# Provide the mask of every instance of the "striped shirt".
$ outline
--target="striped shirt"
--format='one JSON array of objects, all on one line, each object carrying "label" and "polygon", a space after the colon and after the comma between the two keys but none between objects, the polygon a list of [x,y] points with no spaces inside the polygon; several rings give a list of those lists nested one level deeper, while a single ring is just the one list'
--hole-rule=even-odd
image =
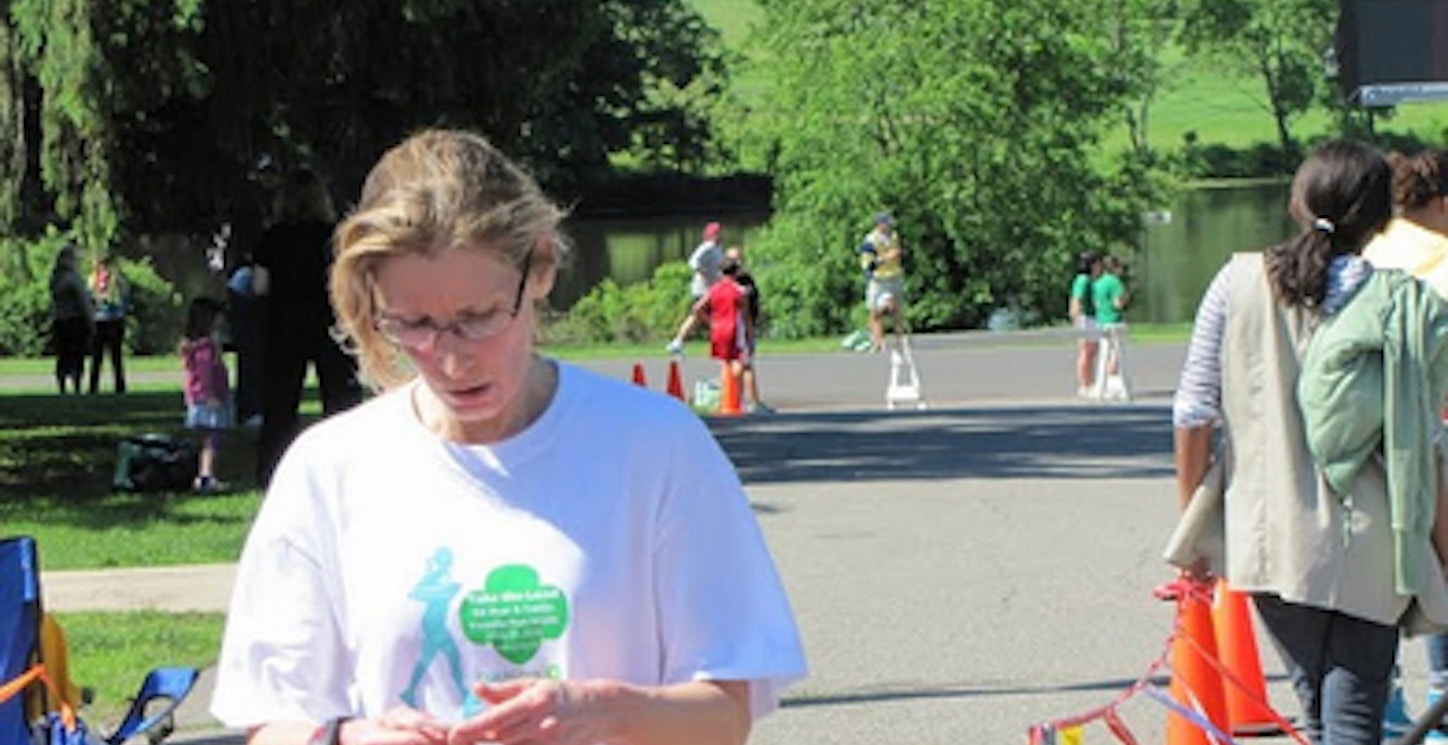
[{"label": "striped shirt", "polygon": [[[1190,343],[1175,395],[1173,407],[1173,424],[1179,428],[1196,428],[1218,425],[1221,419],[1221,353],[1227,318],[1229,275],[1230,263],[1218,271],[1205,293],[1197,312]],[[1326,296],[1320,310],[1327,316],[1341,309],[1356,290],[1373,272],[1372,266],[1358,255],[1337,255],[1330,261]]]}]

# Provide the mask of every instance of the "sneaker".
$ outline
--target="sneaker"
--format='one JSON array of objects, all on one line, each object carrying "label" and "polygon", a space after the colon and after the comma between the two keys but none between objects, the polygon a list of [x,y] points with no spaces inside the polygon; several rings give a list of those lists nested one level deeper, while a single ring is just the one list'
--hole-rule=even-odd
[{"label": "sneaker", "polygon": [[668,342],[665,348],[668,354],[682,357],[684,354],[684,347],[681,341],[677,339]]},{"label": "sneaker", "polygon": [[[1414,722],[1407,712],[1404,692],[1400,683],[1395,676],[1384,711],[1383,720],[1383,739],[1388,740],[1396,740],[1413,728]],[[1425,742],[1433,742],[1431,733]],[[1448,742],[1448,740],[1443,740],[1439,742]]]},{"label": "sneaker", "polygon": [[771,407],[761,402],[762,403],[751,403],[746,405],[746,414],[772,414],[776,411]]},{"label": "sneaker", "polygon": [[1178,579],[1165,582],[1157,586],[1151,591],[1153,596],[1159,600],[1164,601],[1175,601],[1180,598],[1183,580]]},{"label": "sneaker", "polygon": [[224,492],[229,488],[228,484],[217,479],[211,476],[198,476],[193,482],[193,489],[196,494],[215,494]]}]

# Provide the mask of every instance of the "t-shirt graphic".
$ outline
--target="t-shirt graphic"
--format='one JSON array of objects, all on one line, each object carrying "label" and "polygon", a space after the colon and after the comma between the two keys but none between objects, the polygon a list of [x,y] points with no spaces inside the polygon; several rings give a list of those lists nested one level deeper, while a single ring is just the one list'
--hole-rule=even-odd
[{"label": "t-shirt graphic", "polygon": [[[570,611],[567,596],[559,587],[541,584],[537,570],[527,565],[512,564],[498,567],[489,573],[483,587],[466,593],[457,607],[457,621],[466,640],[481,647],[492,647],[496,654],[519,669],[483,675],[490,682],[511,677],[526,676],[562,677],[563,671],[553,663],[532,671],[523,668],[534,659],[545,641],[560,639],[569,624]],[[465,718],[479,713],[484,705],[469,685],[458,643],[448,625],[455,599],[462,591],[462,584],[449,576],[455,559],[451,548],[444,546],[437,548],[429,559],[424,573],[408,592],[409,599],[424,604],[420,622],[422,645],[409,680],[399,698],[410,707],[421,708],[418,690],[428,671],[441,657],[463,704]]]},{"label": "t-shirt graphic", "polygon": [[420,708],[417,699],[417,688],[434,659],[440,654],[445,657],[455,685],[464,701],[464,713],[469,716],[481,711],[481,702],[465,683],[459,650],[447,628],[447,617],[452,598],[460,591],[461,585],[450,578],[449,574],[453,561],[452,550],[445,546],[437,549],[429,560],[425,573],[409,593],[409,599],[424,603],[424,609],[421,621],[423,642],[419,657],[406,687],[400,695],[400,699],[411,708]]},{"label": "t-shirt graphic", "polygon": [[563,590],[556,586],[542,585],[536,569],[523,565],[504,565],[489,573],[484,589],[471,591],[463,601],[460,613],[460,621],[464,633],[472,642],[485,646],[492,646],[501,657],[516,665],[524,665],[534,658],[545,640],[556,640],[562,636],[568,625],[570,612],[567,598]]}]

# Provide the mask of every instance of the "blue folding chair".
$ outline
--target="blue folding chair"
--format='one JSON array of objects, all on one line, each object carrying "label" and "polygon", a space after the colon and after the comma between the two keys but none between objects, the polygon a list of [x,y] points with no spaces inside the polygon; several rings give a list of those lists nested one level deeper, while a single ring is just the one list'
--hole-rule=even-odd
[{"label": "blue folding chair", "polygon": [[156,668],[148,672],[126,715],[111,735],[105,738],[109,745],[120,745],[135,736],[145,735],[153,745],[162,741],[174,730],[174,711],[194,687],[199,673],[197,668],[170,666]]},{"label": "blue folding chair", "polygon": [[[0,539],[0,745],[84,743],[86,727],[47,672],[41,644],[43,617],[40,589],[38,553],[34,539],[25,536]],[[200,672],[193,667],[158,667],[148,672],[122,721],[111,734],[100,737],[108,745],[121,745],[134,737],[144,736],[154,745],[163,741],[174,729],[174,711],[193,689]]]},{"label": "blue folding chair", "polygon": [[[33,540],[26,538],[0,540],[0,684],[18,680],[38,662],[40,615],[39,571],[35,564],[36,555]],[[0,745],[18,745],[31,742],[31,726],[26,710],[26,695],[11,695],[0,700]]]}]

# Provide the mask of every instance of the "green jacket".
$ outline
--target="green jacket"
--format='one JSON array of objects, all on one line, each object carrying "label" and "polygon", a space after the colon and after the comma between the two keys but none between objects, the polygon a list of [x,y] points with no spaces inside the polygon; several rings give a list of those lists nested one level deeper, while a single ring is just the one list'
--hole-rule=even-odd
[{"label": "green jacket", "polygon": [[1296,389],[1310,451],[1332,489],[1350,510],[1354,478],[1368,459],[1380,454],[1384,461],[1395,548],[1395,575],[1398,592],[1408,594],[1423,588],[1421,551],[1432,549],[1430,539],[1436,507],[1437,456],[1442,430],[1442,413],[1448,381],[1448,306],[1425,284],[1399,271],[1375,271],[1339,312],[1324,319],[1308,343]]}]

